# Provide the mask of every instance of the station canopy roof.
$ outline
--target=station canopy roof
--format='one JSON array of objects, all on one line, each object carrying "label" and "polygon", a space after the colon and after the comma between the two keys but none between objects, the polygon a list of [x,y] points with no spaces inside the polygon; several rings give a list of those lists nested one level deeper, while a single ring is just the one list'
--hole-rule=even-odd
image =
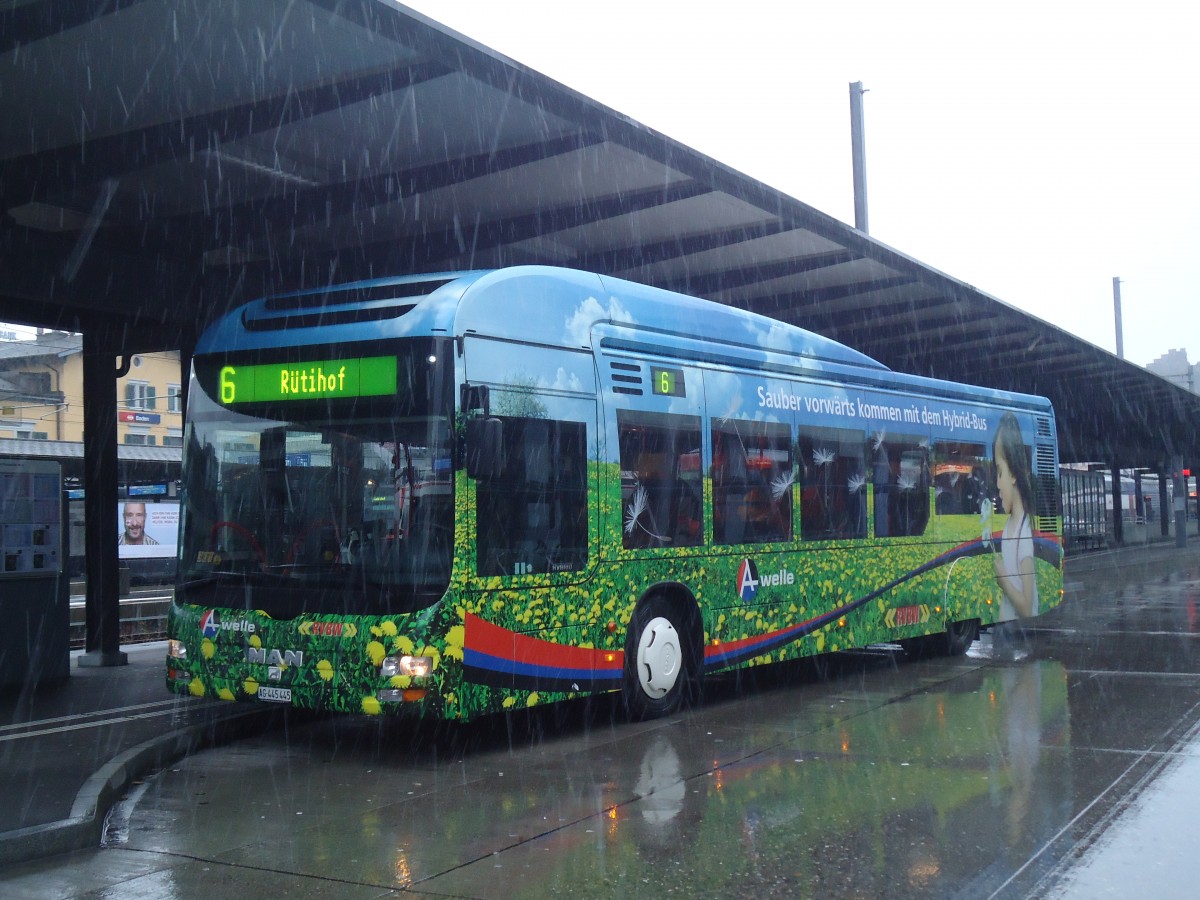
[{"label": "station canopy roof", "polygon": [[1119,460],[1122,465],[1158,466],[1172,454],[1196,460],[1200,397],[969,286],[399,5],[383,0],[16,0],[0,10],[0,319],[69,329],[112,328],[124,351],[186,346],[198,328],[230,306],[270,291],[366,277],[536,263],[568,266],[628,278],[764,313],[837,339],[898,370],[1049,396],[1056,406],[1064,461]]}]

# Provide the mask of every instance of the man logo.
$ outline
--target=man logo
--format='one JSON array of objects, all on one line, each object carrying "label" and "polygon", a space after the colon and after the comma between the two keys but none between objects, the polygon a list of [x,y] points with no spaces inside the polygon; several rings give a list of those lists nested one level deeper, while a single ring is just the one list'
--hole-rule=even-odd
[{"label": "man logo", "polygon": [[737,577],[738,595],[743,603],[749,603],[754,599],[759,587],[759,581],[757,568],[754,562],[746,557],[739,567]]},{"label": "man logo", "polygon": [[200,617],[199,624],[202,636],[210,639],[214,638],[220,633],[221,627],[218,615],[215,610],[208,610]]}]

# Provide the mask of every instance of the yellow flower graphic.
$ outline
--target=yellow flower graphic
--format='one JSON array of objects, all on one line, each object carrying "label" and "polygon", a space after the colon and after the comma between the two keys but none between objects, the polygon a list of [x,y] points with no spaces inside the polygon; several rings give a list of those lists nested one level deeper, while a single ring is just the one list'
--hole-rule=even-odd
[{"label": "yellow flower graphic", "polygon": [[208,638],[202,640],[201,649],[201,655],[207,660],[212,659],[215,654],[215,646],[212,640]]},{"label": "yellow flower graphic", "polygon": [[372,715],[379,715],[381,712],[381,706],[379,700],[373,696],[367,696],[362,698],[361,705],[362,710],[365,714]]},{"label": "yellow flower graphic", "polygon": [[326,683],[332,679],[334,672],[333,667],[330,661],[326,659],[323,659],[317,662],[317,670],[318,674]]},{"label": "yellow flower graphic", "polygon": [[256,696],[259,685],[258,682],[253,679],[248,679],[243,682],[243,690],[247,695]]},{"label": "yellow flower graphic", "polygon": [[441,656],[440,651],[435,647],[427,645],[421,648],[417,655],[422,656],[429,656],[432,660],[432,670],[436,670],[440,666]]},{"label": "yellow flower graphic", "polygon": [[368,643],[366,650],[369,657],[375,666],[379,666],[386,654],[383,644],[377,641],[372,641]]},{"label": "yellow flower graphic", "polygon": [[218,691],[218,695],[222,700],[233,701],[235,697],[232,691],[227,687],[221,687]]},{"label": "yellow flower graphic", "polygon": [[412,640],[406,636],[399,636],[393,642],[393,648],[394,652],[404,655],[413,655],[414,646]]},{"label": "yellow flower graphic", "polygon": [[206,691],[204,683],[198,678],[194,678],[189,684],[189,692],[194,696],[199,697],[203,697]]},{"label": "yellow flower graphic", "polygon": [[389,620],[382,622],[380,627],[383,634],[389,636],[395,636],[398,632],[396,622]]}]

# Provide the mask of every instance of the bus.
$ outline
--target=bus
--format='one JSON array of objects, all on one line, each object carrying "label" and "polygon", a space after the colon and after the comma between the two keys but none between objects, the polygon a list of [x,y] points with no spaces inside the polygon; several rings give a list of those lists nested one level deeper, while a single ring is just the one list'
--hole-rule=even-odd
[{"label": "bus", "polygon": [[180,694],[366,714],[402,712],[458,720],[617,690],[633,718],[658,717],[700,700],[705,675],[883,643],[922,653],[962,654],[983,627],[1052,609],[1062,598],[1062,537],[1054,411],[1046,399],[902,374],[830,339],[747,311],[597,274],[546,267],[516,267],[491,271],[387,278],[266,297],[231,311],[204,332],[193,356],[183,456],[177,589],[168,622],[167,685]]}]

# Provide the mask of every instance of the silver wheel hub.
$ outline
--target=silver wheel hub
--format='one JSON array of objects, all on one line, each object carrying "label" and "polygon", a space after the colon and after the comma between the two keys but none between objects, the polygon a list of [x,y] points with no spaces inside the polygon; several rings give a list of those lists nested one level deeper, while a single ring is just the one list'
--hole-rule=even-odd
[{"label": "silver wheel hub", "polygon": [[652,699],[658,699],[669,693],[679,679],[682,665],[682,657],[680,636],[672,623],[664,617],[656,617],[647,623],[639,638],[636,657],[638,681],[643,692]]}]

